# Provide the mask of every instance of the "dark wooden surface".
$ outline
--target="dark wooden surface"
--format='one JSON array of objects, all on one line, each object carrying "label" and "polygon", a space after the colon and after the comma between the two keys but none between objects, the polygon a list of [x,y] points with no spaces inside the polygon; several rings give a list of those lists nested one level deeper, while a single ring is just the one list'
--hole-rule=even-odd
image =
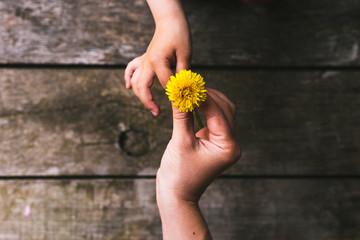
[{"label": "dark wooden surface", "polygon": [[[0,128],[2,132],[0,139],[0,172],[2,176],[43,175],[155,175],[162,154],[171,136],[172,123],[169,103],[164,92],[157,83],[153,91],[162,110],[161,116],[155,118],[149,113],[131,91],[125,89],[123,82],[123,70],[109,69],[2,69],[0,75],[2,100],[0,104]],[[351,175],[360,173],[359,153],[360,149],[360,125],[359,71],[332,72],[328,71],[269,71],[215,70],[197,69],[207,81],[207,85],[222,91],[237,104],[238,138],[244,153],[241,161],[228,171],[227,174],[257,175]],[[118,140],[123,136],[123,141]]]},{"label": "dark wooden surface", "polygon": [[[155,200],[155,180],[151,179],[131,180],[89,180],[18,180],[0,181],[0,239],[8,240],[29,239],[65,239],[69,240],[88,239],[161,239],[160,220]],[[258,180],[224,179],[215,181],[205,193],[200,203],[202,211],[209,224],[214,239],[228,240],[233,239],[277,239],[282,240],[295,239],[335,239],[348,240],[359,239],[360,231],[358,227],[360,223],[360,193],[357,180],[285,179],[266,179]],[[30,218],[23,217],[23,212],[26,205],[31,205],[32,214]]]},{"label": "dark wooden surface", "polygon": [[[317,1],[279,0],[269,4],[248,4],[239,0],[209,1],[202,1],[183,0],[192,29],[194,45],[194,54],[193,63],[199,65],[296,66],[359,66],[360,22],[360,1],[355,0],[321,0]],[[0,4],[0,63],[85,64],[125,64],[134,57],[143,53],[152,37],[154,26],[151,14],[144,0],[128,1],[109,0],[105,1],[90,0],[70,1],[55,0],[51,1],[43,0],[3,0]]]},{"label": "dark wooden surface", "polygon": [[[31,239],[52,239],[67,240],[90,239],[161,239],[161,228],[155,197],[155,174],[172,130],[170,106],[159,84],[154,85],[153,92],[162,110],[161,116],[155,118],[146,110],[132,92],[125,89],[123,81],[124,66],[128,61],[144,52],[153,34],[154,24],[145,0],[108,0],[104,1],[88,0],[71,1],[65,0],[1,0],[0,8],[0,240]],[[360,0],[327,0],[314,1],[278,0],[268,4],[249,4],[242,1],[183,0],[191,25],[194,45],[193,70],[203,75],[208,86],[223,92],[237,104],[238,138],[243,150],[243,158],[209,188],[199,203],[215,239],[227,240],[250,239],[360,240],[360,134],[360,70],[359,66],[360,22]],[[31,218],[24,218],[23,213],[26,205],[31,205],[32,213]]]}]

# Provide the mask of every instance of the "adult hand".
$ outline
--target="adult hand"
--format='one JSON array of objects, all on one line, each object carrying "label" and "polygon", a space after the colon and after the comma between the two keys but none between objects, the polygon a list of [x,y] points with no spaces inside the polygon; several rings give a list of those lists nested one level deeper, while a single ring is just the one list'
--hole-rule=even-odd
[{"label": "adult hand", "polygon": [[225,95],[214,89],[207,89],[208,97],[199,109],[205,116],[207,120],[207,127],[203,128],[195,134],[194,129],[193,118],[191,113],[183,113],[173,107],[173,134],[163,156],[160,167],[157,174],[157,180],[158,190],[162,192],[162,197],[170,197],[192,202],[197,202],[202,194],[210,183],[221,173],[237,161],[241,155],[241,151],[236,138],[235,122],[236,112],[235,106]]},{"label": "adult hand", "polygon": [[156,190],[157,202],[162,222],[163,236],[163,240],[178,239],[192,239],[211,240],[211,235],[206,222],[201,213],[198,204],[199,199],[207,187],[220,173],[233,164],[240,158],[241,154],[240,148],[236,140],[235,132],[235,118],[236,114],[235,105],[223,94],[213,89],[208,89],[208,99],[201,105],[200,109],[207,119],[207,127],[201,129],[195,134],[194,129],[192,113],[183,113],[173,107],[173,135],[164,153],[156,179]]}]

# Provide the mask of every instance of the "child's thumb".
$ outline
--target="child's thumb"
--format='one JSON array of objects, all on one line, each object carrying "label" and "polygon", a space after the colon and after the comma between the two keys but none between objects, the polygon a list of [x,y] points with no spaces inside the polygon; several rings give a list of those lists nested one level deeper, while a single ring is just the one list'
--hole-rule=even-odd
[{"label": "child's thumb", "polygon": [[183,56],[177,56],[176,71],[178,74],[180,71],[181,70],[189,70],[191,66],[190,61],[187,57]]}]

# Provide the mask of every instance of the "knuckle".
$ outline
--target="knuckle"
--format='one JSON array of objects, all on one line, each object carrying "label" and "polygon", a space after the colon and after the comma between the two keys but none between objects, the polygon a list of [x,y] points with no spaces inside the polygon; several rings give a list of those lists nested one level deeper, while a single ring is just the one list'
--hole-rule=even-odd
[{"label": "knuckle", "polygon": [[239,144],[236,144],[236,146],[233,150],[233,154],[235,161],[239,160],[241,158],[242,152],[240,147]]},{"label": "knuckle", "polygon": [[151,66],[157,66],[160,62],[161,56],[158,54],[150,54],[149,57],[149,62]]},{"label": "knuckle", "polygon": [[242,153],[241,149],[239,145],[235,140],[231,145],[228,150],[228,157],[227,161],[229,164],[233,164],[239,160],[242,154]]},{"label": "knuckle", "polygon": [[184,123],[188,121],[189,115],[188,113],[183,113],[185,112],[176,111],[178,112],[174,112],[173,115],[174,120],[182,122],[184,122]]},{"label": "knuckle", "polygon": [[137,89],[138,87],[138,78],[136,77],[132,77],[130,80],[132,85],[136,87]]},{"label": "knuckle", "polygon": [[134,67],[134,65],[135,67],[138,61],[139,61],[138,58],[136,58],[132,60],[128,63],[126,68],[129,69],[135,68]]},{"label": "knuckle", "polygon": [[129,62],[126,67],[125,71],[128,71],[131,67],[133,65],[133,61],[135,60],[133,60]]}]

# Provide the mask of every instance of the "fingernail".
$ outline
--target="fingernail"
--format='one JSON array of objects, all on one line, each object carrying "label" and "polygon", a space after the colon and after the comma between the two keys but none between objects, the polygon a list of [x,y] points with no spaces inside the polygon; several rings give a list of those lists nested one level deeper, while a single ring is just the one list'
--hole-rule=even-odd
[{"label": "fingernail", "polygon": [[152,110],[151,113],[155,116],[157,116],[158,113],[157,112]]}]

